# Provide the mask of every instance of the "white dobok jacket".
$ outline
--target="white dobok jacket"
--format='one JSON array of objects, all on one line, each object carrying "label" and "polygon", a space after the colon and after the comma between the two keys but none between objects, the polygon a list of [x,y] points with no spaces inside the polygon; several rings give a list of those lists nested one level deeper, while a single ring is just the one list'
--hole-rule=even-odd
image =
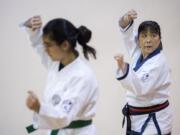
[{"label": "white dobok jacket", "polygon": [[[167,64],[166,59],[162,51],[157,49],[157,50],[152,53],[149,57],[142,62],[139,62],[141,55],[141,51],[137,43],[137,37],[135,32],[134,31],[133,25],[127,29],[123,30],[121,29],[125,44],[125,46],[131,59],[131,61],[129,65],[125,74],[123,74],[121,70],[117,70],[116,78],[120,81],[122,85],[126,90],[126,95],[128,104],[132,106],[141,107],[146,107],[164,103],[169,97],[170,87],[169,87],[171,83],[170,74],[170,70]],[[162,131],[162,134],[166,134],[170,132],[171,132],[172,125],[172,115],[171,110],[169,105],[168,107],[163,110],[156,113],[156,117],[159,125]],[[148,115],[137,115],[135,116],[131,116],[132,127],[131,128],[135,131],[140,132],[141,128],[148,116]],[[149,126],[145,129],[145,133],[142,135],[157,135],[157,131],[152,120],[151,120],[148,125]]]},{"label": "white dobok jacket", "polygon": [[96,135],[96,130],[93,124],[86,127],[74,129],[62,129],[64,127],[68,126],[72,121],[81,120],[88,120],[92,119],[95,115],[96,111],[96,104],[98,96],[98,88],[97,81],[93,72],[86,62],[85,62],[78,56],[73,62],[69,64],[59,71],[60,62],[56,62],[52,61],[46,52],[44,46],[42,42],[42,34],[41,30],[32,31],[29,29],[27,29],[33,47],[41,57],[43,65],[48,69],[48,75],[43,97],[39,113],[34,113],[33,122],[34,128],[43,129],[48,129],[49,134],[52,129],[61,129],[58,133],[58,135]]}]

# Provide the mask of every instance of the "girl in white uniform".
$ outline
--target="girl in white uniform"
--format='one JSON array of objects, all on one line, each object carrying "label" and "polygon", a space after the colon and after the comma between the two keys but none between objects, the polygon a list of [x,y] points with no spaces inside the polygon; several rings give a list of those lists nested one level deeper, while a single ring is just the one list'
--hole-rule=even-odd
[{"label": "girl in white uniform", "polygon": [[45,26],[41,32],[41,28],[40,30],[42,24],[40,16],[34,16],[25,22],[24,25],[29,33],[32,46],[36,49],[40,56],[42,60],[42,62],[48,70],[47,84],[46,85],[42,101],[33,93],[35,92],[29,91],[26,103],[28,108],[34,112],[33,120],[33,124],[27,127],[28,133],[32,132],[37,129],[48,129],[48,135],[96,135],[96,129],[92,123],[92,119],[95,115],[96,111],[96,104],[98,96],[98,88],[97,81],[93,72],[89,66],[81,59],[76,49],[76,42],[79,42],[83,49],[84,56],[88,59],[88,54],[92,54],[96,59],[96,53],[95,49],[87,45],[87,43],[91,37],[91,31],[84,26],[77,28],[70,22],[62,18],[54,19],[48,22]]},{"label": "girl in white uniform", "polygon": [[169,96],[171,80],[170,79],[170,70],[167,64],[166,59],[162,51],[161,34],[159,25],[153,21],[145,21],[141,23],[138,29],[138,33],[133,31],[133,27],[134,19],[137,18],[137,14],[135,10],[131,10],[122,17],[119,22],[124,38],[125,44],[128,52],[132,60],[131,64],[124,62],[123,55],[119,55],[115,56],[118,65],[117,78],[121,83],[126,90],[127,103],[123,109],[124,118],[123,123],[124,126],[125,117],[127,120],[127,135],[170,135],[172,130],[172,115],[168,100]]}]

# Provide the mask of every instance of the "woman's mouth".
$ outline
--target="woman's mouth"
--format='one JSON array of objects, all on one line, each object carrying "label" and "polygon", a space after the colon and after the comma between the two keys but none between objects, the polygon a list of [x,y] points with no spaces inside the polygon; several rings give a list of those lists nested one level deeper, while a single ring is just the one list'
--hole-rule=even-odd
[{"label": "woman's mouth", "polygon": [[153,47],[151,46],[145,46],[145,48],[150,49]]}]

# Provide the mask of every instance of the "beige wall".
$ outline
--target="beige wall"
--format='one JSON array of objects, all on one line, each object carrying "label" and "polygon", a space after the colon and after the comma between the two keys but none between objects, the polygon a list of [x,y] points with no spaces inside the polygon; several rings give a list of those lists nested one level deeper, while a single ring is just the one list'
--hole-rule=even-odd
[{"label": "beige wall", "polygon": [[[92,66],[96,73],[100,87],[100,96],[97,115],[95,119],[95,123],[99,132],[99,135],[122,135],[123,131],[121,127],[122,116],[121,109],[125,101],[125,91],[121,86],[119,82],[114,79],[116,65],[113,57],[116,53],[120,52],[124,53],[127,60],[129,59],[123,45],[122,39],[120,35],[117,23],[120,16],[130,9],[135,9],[139,14],[139,19],[136,21],[138,25],[142,20],[152,19],[158,21],[162,28],[162,39],[165,53],[166,53],[169,64],[172,69],[172,75],[173,81],[171,98],[172,108],[174,112],[174,127],[173,134],[178,135],[180,127],[180,108],[179,104],[180,86],[180,73],[179,69],[180,63],[178,59],[180,58],[180,46],[179,42],[180,34],[180,0],[98,0],[0,0],[0,35],[1,39],[0,52],[0,135],[26,135],[24,127],[28,124],[30,124],[32,114],[25,106],[25,99],[27,95],[27,90],[31,89],[36,91],[40,96],[41,94],[45,83],[46,71],[40,63],[39,59],[30,46],[30,44],[23,31],[18,28],[18,24],[30,16],[38,14],[42,16],[44,22],[56,17],[63,17],[69,19],[78,26],[83,23],[93,31],[93,38],[91,44],[97,49],[98,55],[98,60],[94,61],[91,61]],[[38,135],[43,134],[43,132],[37,132],[32,135]]]}]

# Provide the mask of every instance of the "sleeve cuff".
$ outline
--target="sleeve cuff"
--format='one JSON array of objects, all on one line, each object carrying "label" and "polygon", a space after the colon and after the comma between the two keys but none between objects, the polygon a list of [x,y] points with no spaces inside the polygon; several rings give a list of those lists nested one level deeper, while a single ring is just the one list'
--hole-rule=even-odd
[{"label": "sleeve cuff", "polygon": [[129,72],[129,64],[127,64],[126,71],[125,75],[122,71],[123,70],[118,69],[116,73],[116,78],[117,80],[121,80],[127,77],[127,76]]},{"label": "sleeve cuff", "polygon": [[33,126],[35,129],[44,128],[42,127],[47,127],[45,120],[43,120],[42,116],[47,114],[47,111],[52,109],[48,108],[50,107],[47,107],[47,105],[42,105],[42,103],[39,111],[39,113],[34,112],[33,117]]},{"label": "sleeve cuff", "polygon": [[39,124],[38,119],[38,115],[39,114],[35,113],[33,115],[33,127],[34,129],[38,129],[39,127],[39,125],[38,122]]},{"label": "sleeve cuff", "polygon": [[35,31],[33,31],[29,28],[25,26],[25,22],[21,22],[19,25],[19,27],[25,31],[29,34],[31,35],[37,32]]},{"label": "sleeve cuff", "polygon": [[33,47],[34,46],[39,43],[42,42],[42,37],[41,39],[42,33],[43,33],[41,28],[37,29],[38,30],[33,31],[29,28],[24,25],[24,22],[23,22],[19,24],[19,27],[23,30],[28,33],[30,41],[33,43]]},{"label": "sleeve cuff", "polygon": [[123,33],[129,30],[129,28],[133,25],[134,21],[130,21],[132,22],[127,26],[124,28],[120,27],[121,32],[123,32]]}]

